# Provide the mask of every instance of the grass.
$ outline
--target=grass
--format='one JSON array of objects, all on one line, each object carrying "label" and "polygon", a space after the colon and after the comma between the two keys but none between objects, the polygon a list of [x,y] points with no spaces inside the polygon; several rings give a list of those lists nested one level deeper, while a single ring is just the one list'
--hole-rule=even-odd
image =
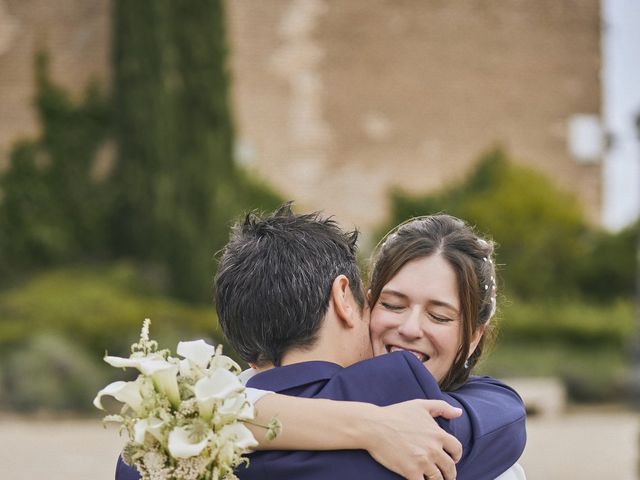
[{"label": "grass", "polygon": [[73,339],[91,352],[100,355],[106,350],[115,354],[126,354],[129,347],[138,337],[143,318],[152,318],[152,335],[164,345],[179,338],[200,337],[219,342],[222,337],[212,305],[191,305],[173,300],[151,287],[140,272],[128,263],[119,263],[114,265],[92,268],[81,267],[60,269],[44,272],[19,285],[0,293],[0,347],[6,350],[23,343],[35,333],[52,333]]}]

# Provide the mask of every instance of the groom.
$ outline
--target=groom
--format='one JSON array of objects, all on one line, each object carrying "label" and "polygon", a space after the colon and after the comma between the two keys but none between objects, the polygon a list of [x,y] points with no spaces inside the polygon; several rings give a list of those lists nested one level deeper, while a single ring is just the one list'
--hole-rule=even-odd
[{"label": "groom", "polygon": [[[295,396],[360,401],[383,406],[419,398],[444,399],[466,411],[460,419],[439,422],[460,439],[465,450],[457,472],[460,479],[493,479],[517,461],[525,445],[524,409],[518,396],[505,386],[491,380],[472,382],[456,392],[456,398],[442,395],[435,381],[416,357],[406,352],[384,355],[372,359],[368,325],[362,316],[364,296],[356,260],[357,232],[344,233],[336,223],[317,214],[297,215],[291,212],[291,204],[286,204],[269,216],[248,215],[244,221],[235,225],[229,242],[223,251],[215,281],[215,298],[220,324],[227,338],[244,360],[257,366],[260,372],[249,381],[248,386]],[[273,478],[320,479],[394,479],[399,477],[377,463],[363,450],[347,451],[301,452],[264,451],[252,454],[250,469],[240,468],[237,473],[242,480]],[[452,460],[443,464],[441,455],[438,465],[434,459],[426,459],[420,474],[433,478],[456,478]],[[438,432],[424,432],[435,437]],[[444,451],[442,439],[439,447]]]}]

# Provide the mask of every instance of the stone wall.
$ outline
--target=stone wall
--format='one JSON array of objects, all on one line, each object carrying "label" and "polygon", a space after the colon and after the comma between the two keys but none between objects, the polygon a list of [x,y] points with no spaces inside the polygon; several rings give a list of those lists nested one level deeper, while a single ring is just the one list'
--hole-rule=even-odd
[{"label": "stone wall", "polygon": [[388,210],[386,191],[395,185],[414,192],[428,192],[464,176],[481,152],[499,143],[523,162],[533,164],[555,178],[560,186],[575,191],[595,221],[600,211],[600,165],[579,165],[567,154],[566,123],[573,113],[600,113],[600,17],[598,0],[542,0],[531,2],[512,0],[443,1],[393,0],[342,1],[338,0],[285,0],[262,2],[236,0],[229,3],[236,109],[244,161],[306,208],[323,208],[348,224],[371,228]]},{"label": "stone wall", "polygon": [[41,50],[49,52],[52,76],[55,80],[63,85],[74,95],[80,96],[91,79],[97,79],[106,85],[109,77],[109,22],[110,0],[0,0],[0,170],[6,166],[7,156],[12,144],[19,139],[32,137],[38,134],[38,124],[33,106],[34,96],[34,61],[36,53]]},{"label": "stone wall", "polygon": [[[321,209],[334,214],[347,226],[356,224],[367,231],[383,219],[387,209],[387,189],[398,186],[413,192],[428,192],[464,176],[482,151],[500,143],[520,160],[541,169],[579,196],[591,218],[597,221],[600,211],[601,165],[580,165],[567,154],[566,122],[573,113],[600,113],[600,16],[598,0],[348,0],[231,0],[227,2],[233,88],[233,99],[238,135],[238,160],[291,198],[303,209]],[[78,95],[92,76],[108,82],[110,0],[0,0],[0,159],[4,159],[14,140],[38,133],[33,107],[33,56],[43,46],[51,52],[53,78]]]}]

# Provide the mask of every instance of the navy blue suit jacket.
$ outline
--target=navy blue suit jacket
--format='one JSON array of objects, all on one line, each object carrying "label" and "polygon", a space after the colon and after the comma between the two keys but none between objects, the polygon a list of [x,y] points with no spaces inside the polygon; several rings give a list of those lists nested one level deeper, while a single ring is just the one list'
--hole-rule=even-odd
[{"label": "navy blue suit jacket", "polygon": [[[520,398],[511,388],[489,377],[473,377],[456,392],[442,393],[435,380],[413,354],[398,352],[363,361],[346,368],[329,362],[313,361],[276,368],[260,373],[249,380],[248,386],[294,396],[368,402],[383,406],[414,399],[441,399],[464,410],[462,417],[449,421],[438,418],[438,423],[447,431],[456,436],[463,446],[463,457],[457,466],[458,480],[492,480],[510,467],[522,454],[526,440],[524,407]],[[249,456],[251,463],[250,468],[240,467],[236,473],[243,480],[266,479],[274,478],[315,480],[334,479],[400,479],[397,475],[380,465],[365,450],[343,450],[339,451],[271,451],[255,452]],[[139,478],[135,470],[127,466],[119,459],[115,480],[135,480]]]}]

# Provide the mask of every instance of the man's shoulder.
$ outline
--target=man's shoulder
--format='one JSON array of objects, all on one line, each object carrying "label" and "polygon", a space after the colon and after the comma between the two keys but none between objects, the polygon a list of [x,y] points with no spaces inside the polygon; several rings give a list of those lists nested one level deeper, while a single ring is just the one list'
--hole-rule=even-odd
[{"label": "man's shoulder", "polygon": [[420,362],[412,354],[405,352],[397,352],[379,356],[359,362],[339,371],[327,382],[322,392],[327,398],[331,398],[366,402],[381,405],[388,405],[418,398],[434,398],[440,392],[436,381]]},{"label": "man's shoulder", "polygon": [[[247,382],[247,386],[260,389],[278,392],[297,391],[308,385],[321,384],[334,376],[342,367],[334,363],[322,361],[307,361],[279,367],[275,367],[253,375]],[[293,394],[297,396],[306,396],[308,395],[297,394]]]},{"label": "man's shoulder", "polygon": [[247,386],[295,396],[324,398],[340,400],[362,401],[379,405],[387,405],[417,398],[437,398],[440,393],[437,383],[416,357],[406,352],[394,352],[358,362],[345,368],[333,363],[321,361],[303,362],[271,369],[255,375],[247,382]]},{"label": "man's shoulder", "polygon": [[373,373],[391,371],[396,371],[400,369],[415,373],[416,376],[422,376],[422,373],[427,371],[422,363],[411,353],[404,351],[399,351],[373,357],[353,364],[342,371],[347,372],[353,371],[358,372],[363,371],[369,373]]}]

